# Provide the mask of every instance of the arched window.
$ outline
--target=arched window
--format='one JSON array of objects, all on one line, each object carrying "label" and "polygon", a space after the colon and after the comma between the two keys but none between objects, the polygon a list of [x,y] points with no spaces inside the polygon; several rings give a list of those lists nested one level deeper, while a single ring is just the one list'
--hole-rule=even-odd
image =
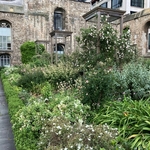
[{"label": "arched window", "polygon": [[[64,54],[64,49],[65,45],[60,43],[58,43],[57,46],[57,54],[60,55]],[[56,53],[55,47],[54,49],[54,53]]]},{"label": "arched window", "polygon": [[146,47],[147,47],[146,51],[149,52],[150,52],[150,21],[149,21],[145,24],[144,29],[144,30],[146,37]]},{"label": "arched window", "polygon": [[61,8],[56,8],[54,12],[54,29],[57,30],[63,30],[65,27],[65,10]]},{"label": "arched window", "polygon": [[5,21],[0,21],[0,50],[2,51],[11,50],[11,26],[9,22]]},{"label": "arched window", "polygon": [[148,29],[148,52],[150,52],[150,26]]},{"label": "arched window", "polygon": [[0,55],[0,65],[1,67],[5,67],[8,66],[6,67],[10,66],[10,55],[8,54],[4,54]]}]

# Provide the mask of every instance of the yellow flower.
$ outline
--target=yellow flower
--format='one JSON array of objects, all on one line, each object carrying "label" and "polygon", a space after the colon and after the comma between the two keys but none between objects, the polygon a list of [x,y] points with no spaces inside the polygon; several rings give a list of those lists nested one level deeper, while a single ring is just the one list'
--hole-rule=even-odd
[{"label": "yellow flower", "polygon": [[128,116],[128,113],[126,112],[122,113],[125,115],[123,116]]}]

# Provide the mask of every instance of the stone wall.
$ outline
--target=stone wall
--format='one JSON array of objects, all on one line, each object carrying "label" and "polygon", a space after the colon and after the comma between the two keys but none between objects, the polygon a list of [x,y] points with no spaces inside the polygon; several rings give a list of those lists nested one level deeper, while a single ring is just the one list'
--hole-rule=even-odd
[{"label": "stone wall", "polygon": [[[72,47],[74,51],[76,49],[77,45],[75,38],[80,32],[81,28],[85,27],[86,23],[82,16],[90,10],[90,3],[78,2],[71,0],[24,0],[24,5],[17,8],[17,6],[8,6],[6,11],[0,8],[0,20],[5,20],[11,23],[12,29],[12,48],[10,52],[4,51],[0,53],[0,54],[5,53],[10,53],[11,57],[12,64],[21,64],[21,59],[20,46],[26,41],[34,41],[38,40],[49,41],[47,45],[47,51],[50,52],[51,50],[51,41],[50,34],[54,29],[54,12],[57,7],[65,9],[65,31],[73,32],[72,35]],[[124,21],[124,28],[129,26],[131,33],[131,39],[133,44],[137,44],[139,54],[145,56],[149,56],[147,45],[147,29],[150,24],[150,12],[150,8],[136,14],[125,16]],[[119,30],[119,24],[118,27]]]},{"label": "stone wall", "polygon": [[131,35],[131,39],[132,43],[137,45],[138,54],[145,57],[149,57],[150,53],[148,50],[148,28],[150,25],[150,9],[146,9],[138,13],[132,15],[126,16],[125,15],[124,22],[124,28],[127,27],[129,27]]},{"label": "stone wall", "polygon": [[[22,13],[18,12],[12,12],[12,10],[8,11],[4,11],[0,9],[0,20],[5,20],[11,23],[12,29],[12,51],[10,52],[12,64],[19,64],[21,63],[21,59],[20,46],[26,41],[31,41],[42,40],[49,41],[47,51],[50,52],[51,45],[50,36],[50,32],[52,32],[54,28],[54,10],[58,7],[62,8],[64,9],[66,13],[65,20],[65,30],[73,32],[72,37],[72,46],[75,50],[76,45],[75,38],[79,33],[81,28],[85,26],[85,22],[82,16],[84,14],[90,10],[90,3],[78,2],[71,0],[25,0],[23,8],[24,8]],[[6,53],[4,52],[0,52],[1,53]]]}]

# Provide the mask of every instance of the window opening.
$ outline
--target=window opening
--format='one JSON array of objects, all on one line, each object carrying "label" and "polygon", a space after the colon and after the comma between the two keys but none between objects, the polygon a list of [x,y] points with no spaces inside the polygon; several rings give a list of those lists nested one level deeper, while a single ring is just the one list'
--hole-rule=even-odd
[{"label": "window opening", "polygon": [[63,28],[63,16],[62,12],[55,11],[54,16],[54,26],[55,30],[62,30]]},{"label": "window opening", "polygon": [[102,4],[101,3],[100,7],[105,8],[107,8],[107,2],[106,2]]},{"label": "window opening", "polygon": [[9,23],[2,21],[0,23],[0,50],[11,50],[11,27]]},{"label": "window opening", "polygon": [[111,0],[111,8],[114,9],[122,6],[122,0]]},{"label": "window opening", "polygon": [[148,33],[148,52],[150,52],[150,28],[149,26]]},{"label": "window opening", "polygon": [[144,0],[131,0],[131,6],[139,7],[144,8]]},{"label": "window opening", "polygon": [[4,55],[0,55],[0,65],[1,67],[5,67],[8,66],[6,67],[10,66],[10,55],[8,54],[2,54]]},{"label": "window opening", "polygon": [[[64,54],[64,44],[57,44],[57,54],[60,55]],[[55,46],[54,48],[54,53],[56,53]]]}]

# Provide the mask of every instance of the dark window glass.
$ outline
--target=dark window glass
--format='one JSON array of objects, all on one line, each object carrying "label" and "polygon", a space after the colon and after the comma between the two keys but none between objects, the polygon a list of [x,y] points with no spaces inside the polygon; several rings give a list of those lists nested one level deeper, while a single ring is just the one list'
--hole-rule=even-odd
[{"label": "dark window glass", "polygon": [[150,51],[150,33],[148,33],[148,48]]},{"label": "dark window glass", "polygon": [[[64,54],[64,44],[57,44],[57,54]],[[54,49],[54,53],[56,53],[55,47]],[[54,46],[55,46],[55,45],[54,44]]]},{"label": "dark window glass", "polygon": [[6,54],[2,55],[0,57],[0,66],[10,66],[10,55]]},{"label": "dark window glass", "polygon": [[102,4],[101,3],[100,7],[107,8],[107,2],[106,2]]},{"label": "dark window glass", "polygon": [[63,16],[61,12],[55,12],[54,15],[54,26],[55,30],[62,30],[63,26]]},{"label": "dark window glass", "polygon": [[130,15],[131,14],[137,13],[134,11],[130,11]]},{"label": "dark window glass", "polygon": [[144,0],[131,0],[131,6],[139,7],[144,8]]},{"label": "dark window glass", "polygon": [[122,6],[122,0],[111,0],[111,8],[113,8],[114,9]]}]

